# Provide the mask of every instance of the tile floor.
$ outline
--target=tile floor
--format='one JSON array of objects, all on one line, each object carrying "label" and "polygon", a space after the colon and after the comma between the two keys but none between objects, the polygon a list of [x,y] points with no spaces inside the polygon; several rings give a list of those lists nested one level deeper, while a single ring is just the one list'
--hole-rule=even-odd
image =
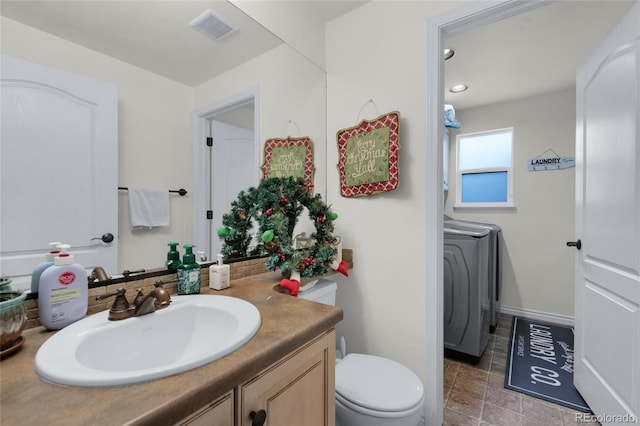
[{"label": "tile floor", "polygon": [[582,420],[580,412],[517,392],[504,388],[504,377],[512,319],[510,315],[502,314],[495,332],[491,334],[483,356],[476,365],[445,356],[444,363],[444,425],[485,426],[493,425],[500,426],[532,426],[595,425],[600,423]]}]

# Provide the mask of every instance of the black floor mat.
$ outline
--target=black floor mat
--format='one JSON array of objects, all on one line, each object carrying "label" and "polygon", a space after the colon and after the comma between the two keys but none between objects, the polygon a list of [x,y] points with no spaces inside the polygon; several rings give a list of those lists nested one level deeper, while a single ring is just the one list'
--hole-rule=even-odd
[{"label": "black floor mat", "polygon": [[514,317],[513,320],[505,376],[505,387],[525,394],[552,402],[577,410],[590,413],[589,407],[573,385],[573,377],[574,353],[573,349],[574,339],[572,328],[554,324]]}]

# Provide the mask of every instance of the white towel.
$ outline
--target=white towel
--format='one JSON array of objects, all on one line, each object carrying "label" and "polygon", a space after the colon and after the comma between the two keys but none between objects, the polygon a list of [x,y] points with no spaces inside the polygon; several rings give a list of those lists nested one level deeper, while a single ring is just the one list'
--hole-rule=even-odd
[{"label": "white towel", "polygon": [[131,223],[132,230],[150,229],[154,227],[161,227],[169,225],[169,194],[168,189],[153,189],[131,188],[130,186],[129,191],[129,203]]}]

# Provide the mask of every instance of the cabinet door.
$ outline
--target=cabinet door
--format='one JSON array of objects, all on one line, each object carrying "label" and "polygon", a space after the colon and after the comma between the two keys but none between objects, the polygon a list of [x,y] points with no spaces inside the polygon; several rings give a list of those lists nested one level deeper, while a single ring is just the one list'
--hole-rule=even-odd
[{"label": "cabinet door", "polygon": [[181,426],[208,426],[212,425],[219,426],[234,426],[234,415],[233,392],[232,390],[220,398],[205,407],[198,412],[178,424]]},{"label": "cabinet door", "polygon": [[257,413],[261,410],[266,411],[266,426],[278,426],[296,425],[315,426],[335,426],[335,331],[331,330],[273,365],[253,379],[241,386],[238,392],[238,411],[239,417],[236,424],[240,426],[251,425],[252,412]]}]

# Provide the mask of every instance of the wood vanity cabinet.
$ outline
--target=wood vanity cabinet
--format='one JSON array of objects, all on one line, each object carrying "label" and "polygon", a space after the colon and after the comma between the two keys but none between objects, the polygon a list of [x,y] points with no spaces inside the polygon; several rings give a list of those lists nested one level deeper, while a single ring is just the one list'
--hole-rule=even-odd
[{"label": "wood vanity cabinet", "polygon": [[183,426],[233,426],[235,414],[234,411],[234,391],[230,391],[225,394],[178,424]]},{"label": "wood vanity cabinet", "polygon": [[231,391],[180,423],[181,425],[250,426],[258,425],[275,426],[300,425],[311,426],[334,426],[335,419],[335,330],[330,330],[298,349],[292,352],[251,379],[241,384]]},{"label": "wood vanity cabinet", "polygon": [[291,353],[236,389],[236,398],[237,426],[252,426],[251,413],[258,413],[263,409],[266,413],[265,425],[276,426],[296,425],[315,426],[335,425],[335,331],[331,330],[299,349]]}]

